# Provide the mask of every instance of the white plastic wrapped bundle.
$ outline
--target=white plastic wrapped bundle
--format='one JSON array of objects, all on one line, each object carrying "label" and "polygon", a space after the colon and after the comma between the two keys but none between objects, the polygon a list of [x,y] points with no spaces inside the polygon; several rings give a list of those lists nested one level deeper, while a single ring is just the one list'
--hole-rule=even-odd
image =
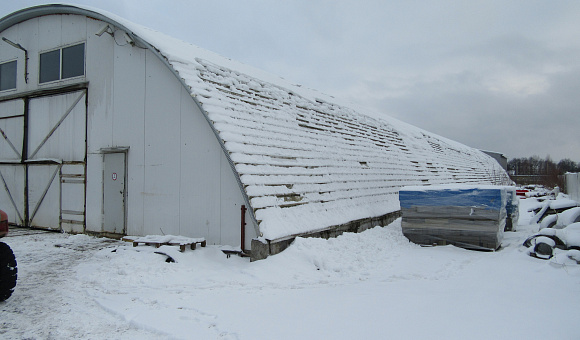
[{"label": "white plastic wrapped bundle", "polygon": [[408,187],[401,189],[399,196],[402,215],[402,227],[404,235],[413,242],[420,244],[452,244],[464,248],[484,250],[496,250],[501,244],[507,216],[506,208],[507,200],[506,188],[499,186],[444,185],[440,186],[416,187]]}]

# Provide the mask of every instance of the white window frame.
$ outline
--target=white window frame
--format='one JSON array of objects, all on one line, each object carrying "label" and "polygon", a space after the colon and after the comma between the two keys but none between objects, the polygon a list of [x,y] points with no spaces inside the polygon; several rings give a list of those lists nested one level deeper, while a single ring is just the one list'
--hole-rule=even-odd
[{"label": "white window frame", "polygon": [[[39,52],[38,67],[38,81],[39,85],[51,84],[57,82],[83,78],[86,76],[86,41],[82,41],[76,43],[65,45],[57,48],[46,50]],[[62,64],[63,60],[63,49],[83,44],[84,48],[83,61],[83,74],[78,76],[70,77],[66,78],[62,78],[63,66]],[[42,82],[40,81],[41,71],[41,55],[55,51],[59,51],[59,75],[58,79]]]}]

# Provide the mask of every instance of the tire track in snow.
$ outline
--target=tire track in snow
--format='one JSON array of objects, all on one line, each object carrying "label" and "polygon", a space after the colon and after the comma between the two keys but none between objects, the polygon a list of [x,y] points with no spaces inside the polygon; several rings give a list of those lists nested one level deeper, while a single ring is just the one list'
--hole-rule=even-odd
[{"label": "tire track in snow", "polygon": [[112,245],[111,240],[97,239],[82,235],[71,236],[53,233],[36,234],[11,237],[5,240],[12,248],[17,258],[19,273],[17,287],[12,297],[0,305],[0,337],[8,339],[55,339],[76,338],[91,339],[114,338],[164,339],[163,335],[133,327],[105,313],[96,303],[86,296],[83,290],[91,287],[82,287],[76,279],[75,266],[89,257],[97,250]]}]

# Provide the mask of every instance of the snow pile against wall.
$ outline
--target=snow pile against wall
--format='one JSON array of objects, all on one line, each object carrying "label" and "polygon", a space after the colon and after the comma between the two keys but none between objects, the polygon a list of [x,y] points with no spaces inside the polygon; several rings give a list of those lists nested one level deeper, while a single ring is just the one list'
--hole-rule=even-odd
[{"label": "snow pile against wall", "polygon": [[454,183],[470,183],[507,184],[509,178],[496,161],[477,150],[432,134],[385,116],[378,118],[372,112],[338,104],[336,99],[290,83],[282,79],[127,21],[111,14],[91,9],[86,9],[108,17],[159,52],[199,104],[223,145],[237,172],[259,226],[261,236],[270,240],[321,229],[359,219],[379,216],[398,210],[398,191],[403,186]]}]

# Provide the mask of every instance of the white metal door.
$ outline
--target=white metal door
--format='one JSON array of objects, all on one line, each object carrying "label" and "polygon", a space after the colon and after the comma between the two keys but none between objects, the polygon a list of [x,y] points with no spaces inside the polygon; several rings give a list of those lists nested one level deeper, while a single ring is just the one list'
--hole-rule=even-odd
[{"label": "white metal door", "polygon": [[126,153],[122,152],[116,152],[114,153],[106,153],[103,155],[104,159],[104,173],[103,183],[104,187],[103,204],[103,224],[103,231],[112,233],[121,234],[125,234],[125,212],[126,190],[125,184],[126,172]]}]

